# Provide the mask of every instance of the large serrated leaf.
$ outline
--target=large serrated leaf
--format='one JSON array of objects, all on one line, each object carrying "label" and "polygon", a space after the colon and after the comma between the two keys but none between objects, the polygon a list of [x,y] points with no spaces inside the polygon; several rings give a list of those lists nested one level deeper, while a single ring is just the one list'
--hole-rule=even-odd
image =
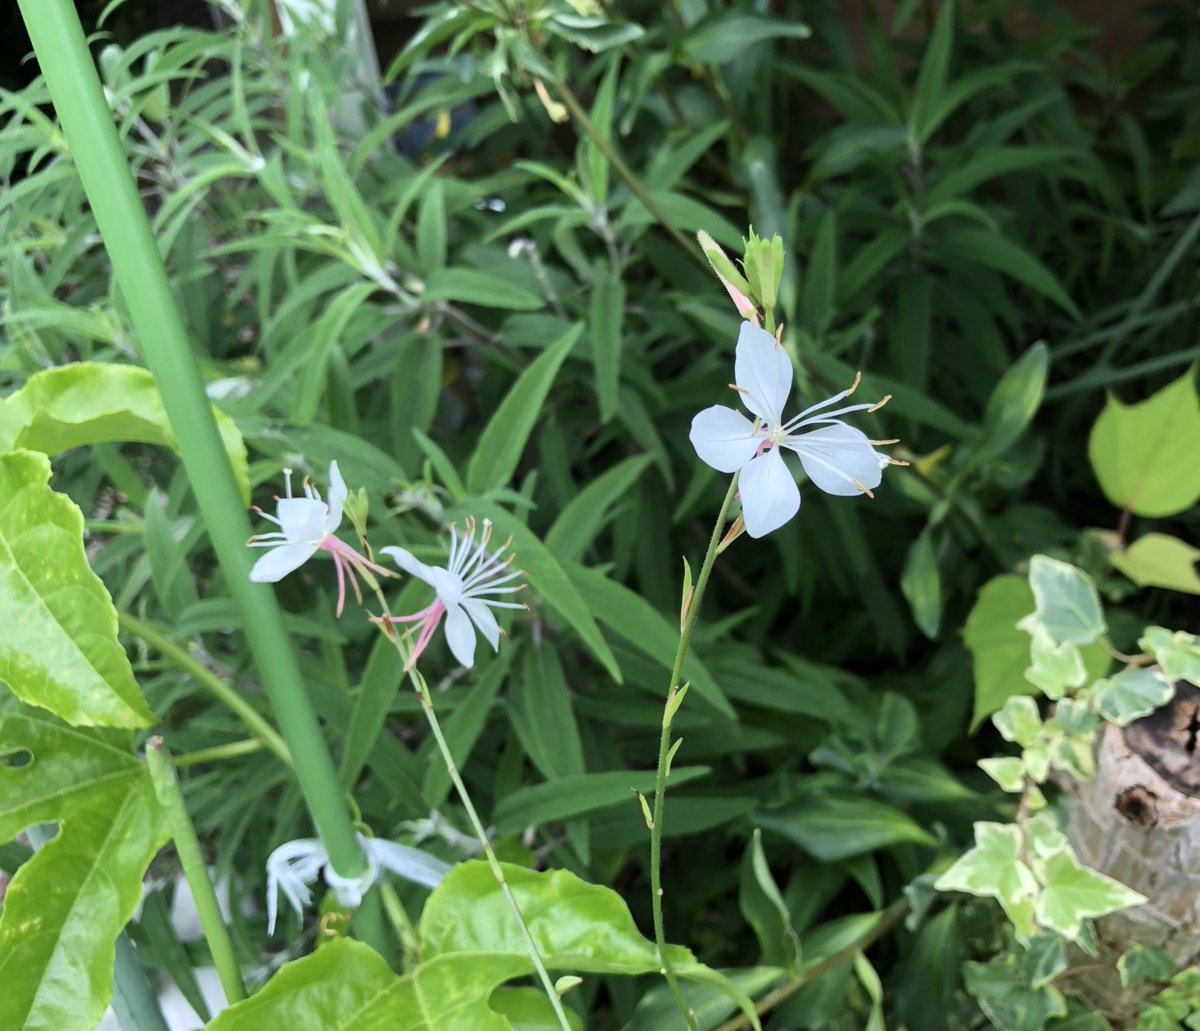
[{"label": "large serrated leaf", "polygon": [[0,618],[6,631],[0,637],[0,677],[21,700],[49,709],[72,724],[129,727],[148,726],[155,718],[142,696],[117,635],[117,615],[106,589],[89,567],[82,543],[83,515],[72,501],[49,488],[50,464],[45,455],[27,450],[0,456]]},{"label": "large serrated leaf", "polygon": [[18,768],[0,764],[0,841],[8,841],[31,825],[60,822],[60,833],[19,869],[7,890],[0,928],[0,1026],[7,1031],[89,1031],[98,1024],[113,992],[113,943],[141,900],[143,875],[151,859],[167,839],[166,827],[143,763],[127,752],[128,733],[73,729],[40,711],[9,701],[0,703],[0,738],[7,748],[30,753],[30,762]]},{"label": "large serrated leaf", "polygon": [[[160,445],[179,452],[164,405],[150,371],[138,367],[88,362],[81,362],[37,372],[17,391],[0,401],[0,452],[25,448],[53,455],[78,446],[115,442],[136,442]],[[250,495],[245,444],[239,431],[230,417],[214,408],[216,423],[243,499],[249,505]]]}]

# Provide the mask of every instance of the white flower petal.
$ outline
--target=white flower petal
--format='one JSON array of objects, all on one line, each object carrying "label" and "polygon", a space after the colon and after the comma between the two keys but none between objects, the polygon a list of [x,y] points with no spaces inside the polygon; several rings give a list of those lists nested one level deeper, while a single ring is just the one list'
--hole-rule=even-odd
[{"label": "white flower petal", "polygon": [[721,472],[734,473],[752,459],[761,440],[754,436],[752,423],[739,413],[727,407],[718,405],[704,410],[696,415],[693,419],[689,438],[702,461]]},{"label": "white flower petal", "polygon": [[779,449],[774,448],[750,462],[742,469],[739,480],[739,488],[746,531],[751,537],[760,538],[783,525],[796,515],[800,505],[800,493],[791,472],[787,469]]},{"label": "white flower petal", "polygon": [[329,480],[329,488],[327,496],[328,508],[323,527],[326,535],[334,533],[340,525],[343,511],[343,504],[348,495],[348,490],[339,468],[336,459],[330,463]]},{"label": "white flower petal", "polygon": [[418,560],[408,551],[402,547],[388,546],[380,549],[380,553],[390,555],[398,566],[407,573],[420,579],[436,589],[436,575],[440,570],[426,565]]},{"label": "white flower petal", "polygon": [[454,657],[463,666],[469,668],[473,667],[476,639],[475,631],[466,613],[460,605],[447,606],[445,621],[445,631],[447,642]]},{"label": "white flower petal", "polygon": [[799,455],[803,468],[816,487],[827,493],[840,496],[853,496],[863,493],[861,488],[874,489],[883,480],[879,453],[874,450],[865,434],[861,431],[844,423],[834,423],[787,439],[784,443]]},{"label": "white flower petal", "polygon": [[369,839],[364,846],[379,865],[402,878],[431,889],[436,888],[451,869],[450,865],[418,849],[382,839]]},{"label": "white flower petal", "polygon": [[485,601],[468,597],[462,599],[460,603],[484,637],[492,647],[494,651],[498,651],[500,636],[500,629],[496,619]]},{"label": "white flower petal", "polygon": [[740,397],[747,409],[771,426],[778,426],[782,421],[782,412],[793,382],[793,368],[790,360],[771,334],[747,322],[743,322],[735,352],[735,383],[743,392]]},{"label": "white flower petal", "polygon": [[317,542],[324,536],[324,525],[327,509],[325,503],[315,499],[314,498],[286,498],[278,500],[277,511],[280,527],[290,542],[308,541]]},{"label": "white flower petal", "polygon": [[267,887],[268,933],[273,934],[276,921],[279,890],[283,893],[298,915],[311,899],[311,893],[307,886],[315,881],[327,859],[327,854],[318,839],[298,839],[284,843],[269,855],[266,863]]},{"label": "white flower petal", "polygon": [[250,571],[250,579],[255,582],[276,582],[299,567],[317,551],[317,544],[300,541],[275,547],[263,554],[256,562]]}]

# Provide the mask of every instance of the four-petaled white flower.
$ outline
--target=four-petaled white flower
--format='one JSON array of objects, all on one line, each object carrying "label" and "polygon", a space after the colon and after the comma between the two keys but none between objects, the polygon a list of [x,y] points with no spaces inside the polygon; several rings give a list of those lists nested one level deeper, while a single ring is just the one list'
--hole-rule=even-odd
[{"label": "four-petaled white flower", "polygon": [[444,615],[446,620],[446,638],[453,656],[463,666],[472,668],[476,644],[476,628],[497,651],[501,630],[490,608],[522,609],[524,604],[496,600],[495,596],[516,593],[526,585],[511,583],[526,574],[508,569],[514,557],[502,558],[511,543],[511,537],[493,553],[487,550],[491,535],[491,522],[485,519],[479,541],[475,543],[476,524],[473,518],[467,518],[465,535],[460,537],[456,528],[451,526],[452,539],[447,568],[427,566],[402,547],[383,547],[380,552],[390,555],[405,572],[422,580],[434,588],[437,597],[429,606],[411,615],[387,618],[392,623],[415,623],[420,630],[405,667],[406,671],[413,666],[427,645]]},{"label": "four-petaled white flower", "polygon": [[859,378],[850,388],[808,408],[786,422],[782,413],[793,383],[792,362],[770,333],[743,321],[735,352],[735,389],[740,393],[744,406],[756,417],[754,422],[730,408],[716,404],[694,417],[689,437],[702,461],[724,473],[740,472],[739,487],[746,533],[759,539],[789,521],[800,508],[800,492],[782,457],[782,447],[794,450],[812,483],[829,494],[848,496],[871,492],[881,481],[883,468],[893,460],[876,450],[865,434],[837,418],[853,411],[875,411],[890,399],[826,410],[854,392]]},{"label": "four-petaled white flower", "polygon": [[338,579],[337,616],[342,614],[345,596],[345,582],[348,575],[356,596],[362,598],[354,570],[356,566],[362,566],[386,576],[393,575],[390,571],[373,563],[334,535],[341,524],[343,507],[348,491],[335,460],[330,464],[328,501],[322,500],[318,490],[305,480],[303,497],[292,497],[290,469],[284,469],[286,497],[277,499],[277,515],[272,517],[256,506],[252,510],[280,527],[279,531],[256,535],[248,541],[249,546],[271,548],[253,566],[249,577],[255,582],[276,582],[300,566],[318,551],[326,551],[333,557]]},{"label": "four-petaled white flower", "polygon": [[358,907],[366,892],[379,877],[382,868],[405,879],[431,889],[436,888],[451,868],[449,864],[420,850],[389,841],[365,837],[359,834],[358,839],[368,860],[368,868],[361,877],[353,880],[340,877],[329,864],[327,852],[319,839],[299,839],[287,842],[275,849],[266,860],[268,933],[273,935],[278,911],[278,896],[281,891],[298,916],[311,900],[311,886],[323,872],[326,883],[335,893],[341,906]]}]

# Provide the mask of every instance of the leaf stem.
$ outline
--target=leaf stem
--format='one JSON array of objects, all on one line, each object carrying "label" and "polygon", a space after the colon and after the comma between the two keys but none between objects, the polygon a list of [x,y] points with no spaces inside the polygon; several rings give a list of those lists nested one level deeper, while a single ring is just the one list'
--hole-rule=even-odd
[{"label": "leaf stem", "polygon": [[[276,754],[284,764],[291,768],[293,763],[287,744],[268,722],[235,690],[214,674],[182,647],[170,639],[162,629],[122,611],[117,616],[122,627],[154,649],[197,682],[239,717],[261,744]],[[189,764],[200,760],[193,757],[196,753],[187,760]]]},{"label": "leaf stem", "polygon": [[728,512],[737,492],[738,476],[735,472],[719,512],[685,617],[674,662],[662,720],[651,828],[651,875],[652,905],[655,939],[662,971],[691,1029],[699,1031],[697,1018],[684,999],[672,964],[667,951],[663,913],[661,873],[661,849],[665,795],[671,744],[670,735],[680,677],[701,603],[717,554]]},{"label": "leaf stem", "polygon": [[[421,673],[415,667],[408,670],[408,677],[418,698],[449,775],[467,814],[476,837],[482,847],[490,867],[517,921],[525,941],[527,952],[553,1008],[562,1031],[571,1031],[565,1011],[548,972],[538,946],[526,922],[492,846],[486,830],[471,799],[468,789],[461,777],[433,706],[428,687]],[[384,631],[392,641],[406,667],[410,654],[401,635],[391,631],[389,621],[391,614],[377,580],[368,573],[364,573],[364,578],[373,591],[381,607]]]},{"label": "leaf stem", "polygon": [[180,861],[195,903],[200,922],[228,1002],[232,1004],[247,998],[229,935],[194,827],[188,814],[170,754],[160,736],[153,736],[147,743],[146,759],[150,775],[159,803],[163,806]]}]

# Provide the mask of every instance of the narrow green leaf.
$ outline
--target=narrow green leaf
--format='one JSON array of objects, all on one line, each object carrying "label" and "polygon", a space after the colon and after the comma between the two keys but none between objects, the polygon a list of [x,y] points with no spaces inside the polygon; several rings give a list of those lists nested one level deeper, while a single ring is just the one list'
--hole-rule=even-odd
[{"label": "narrow green leaf", "polygon": [[723,64],[742,56],[746,49],[762,42],[779,39],[807,39],[812,34],[809,26],[801,22],[783,20],[779,18],[729,12],[720,14],[689,34],[683,45],[683,54],[686,60],[710,64]]},{"label": "narrow green leaf", "polygon": [[1145,400],[1128,406],[1110,393],[1104,409],[1091,430],[1087,454],[1105,495],[1115,505],[1146,517],[1160,517],[1178,514],[1192,507],[1200,498],[1200,463],[1195,460],[1200,451],[1200,398],[1196,391],[1194,369]]},{"label": "narrow green leaf", "polygon": [[835,862],[900,843],[910,843],[933,846],[937,840],[906,815],[895,808],[860,795],[845,793],[801,798],[780,808],[760,811],[755,822],[764,829],[780,834],[822,862]]},{"label": "narrow green leaf", "polygon": [[468,463],[466,481],[470,493],[479,494],[505,486],[512,477],[533,428],[543,416],[543,406],[563,362],[583,332],[583,325],[576,324],[542,353],[521,373],[480,434],[475,451]]},{"label": "narrow green leaf", "polygon": [[801,307],[805,328],[818,339],[822,337],[831,325],[836,313],[835,304],[838,275],[837,235],[838,231],[836,209],[830,206],[823,215],[818,225],[816,237],[803,281]]},{"label": "narrow green leaf", "polygon": [[89,568],[82,541],[83,515],[68,498],[49,489],[50,461],[38,452],[20,451],[0,457],[0,618],[7,630],[0,638],[0,677],[22,701],[47,708],[74,725],[141,727],[153,724],[154,716],[144,700],[117,634],[116,612],[105,587]]},{"label": "narrow green leaf", "polygon": [[923,634],[932,640],[937,637],[942,611],[941,583],[931,527],[926,527],[910,546],[900,583],[901,590],[910,605],[914,620]]},{"label": "narrow green leaf", "polygon": [[1029,425],[1040,406],[1044,394],[1048,371],[1048,349],[1043,341],[1037,341],[1004,373],[988,400],[980,433],[981,444],[977,453],[978,459],[1003,454],[1017,440]]},{"label": "narrow green leaf", "polygon": [[593,283],[589,324],[597,395],[600,406],[601,421],[607,423],[617,411],[622,347],[622,331],[625,302],[625,286],[614,273],[599,278]]},{"label": "narrow green leaf", "polygon": [[346,734],[340,773],[343,789],[350,791],[358,778],[381,731],[404,678],[401,659],[390,637],[380,632],[372,646],[354,702],[349,728]]},{"label": "narrow green leaf", "polygon": [[323,311],[314,328],[312,339],[306,348],[291,412],[291,419],[301,425],[314,421],[327,381],[326,370],[344,329],[363,303],[378,288],[372,283],[358,283],[338,294]]},{"label": "narrow green leaf", "polygon": [[[0,452],[24,448],[54,455],[74,447],[111,442],[135,442],[155,444],[179,451],[163,402],[150,372],[139,367],[89,362],[80,362],[41,371],[30,377],[23,387],[0,402]],[[249,503],[250,496],[245,445],[231,418],[214,408],[217,425],[244,502]]]},{"label": "narrow green leaf", "polygon": [[608,521],[615,505],[625,497],[652,460],[650,455],[637,455],[626,459],[607,469],[576,493],[558,514],[546,535],[545,544],[560,562],[579,561]]},{"label": "narrow green leaf", "polygon": [[[518,833],[531,826],[537,826],[631,802],[632,792],[652,793],[655,786],[655,771],[615,771],[562,776],[550,781],[518,789],[504,796],[495,807],[491,818],[499,835]],[[678,767],[672,774],[672,787],[676,788],[710,773],[709,766]]]},{"label": "narrow green leaf", "polygon": [[417,236],[417,249],[422,268],[426,275],[430,274],[445,267],[447,248],[447,221],[443,183],[435,177],[422,193],[418,213]]},{"label": "narrow green leaf", "polygon": [[930,132],[928,126],[933,120],[933,114],[940,105],[944,94],[953,41],[956,15],[956,6],[953,0],[946,0],[942,4],[936,25],[926,45],[914,91],[912,107],[909,119],[909,126],[914,136],[919,140],[926,140]]},{"label": "narrow green leaf", "polygon": [[510,719],[526,755],[548,781],[585,771],[582,742],[571,704],[569,691],[562,667],[554,650],[544,644],[525,648],[519,675],[510,678],[507,694],[507,705]]},{"label": "narrow green leaf", "polygon": [[18,870],[7,890],[0,922],[0,975],[6,988],[0,995],[0,1027],[15,1029],[52,1028],[56,1031],[91,1031],[100,1021],[112,995],[114,942],[142,899],[142,875],[167,837],[166,825],[142,763],[128,753],[129,733],[71,729],[46,713],[0,700],[0,738],[8,749],[29,751],[32,760],[20,768],[0,764],[0,841],[8,841],[33,824],[60,822],[61,831]]},{"label": "narrow green leaf", "polygon": [[537,295],[499,276],[472,269],[450,267],[437,270],[427,277],[422,299],[426,301],[453,301],[506,310],[538,310],[544,307],[544,300]]}]

